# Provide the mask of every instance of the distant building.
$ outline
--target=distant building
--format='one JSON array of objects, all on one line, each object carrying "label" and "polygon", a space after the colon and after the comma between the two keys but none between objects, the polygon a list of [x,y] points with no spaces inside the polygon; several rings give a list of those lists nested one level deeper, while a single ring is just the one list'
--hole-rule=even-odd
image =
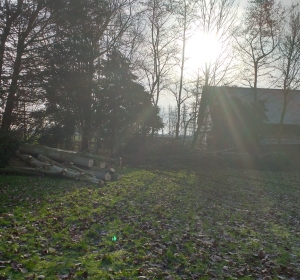
[{"label": "distant building", "polygon": [[[277,143],[280,119],[283,108],[284,100],[283,90],[277,89],[256,89],[257,97],[257,104],[261,104],[261,110],[253,114],[254,102],[254,89],[250,88],[232,87],[204,87],[204,94],[207,94],[210,100],[209,105],[212,122],[212,136],[213,140],[218,146],[227,147],[232,146],[232,141],[244,145],[251,137],[251,133],[257,128],[257,133],[260,144],[273,144]],[[282,144],[299,144],[300,138],[300,90],[295,90],[288,93],[288,102],[283,121],[283,125]]]}]

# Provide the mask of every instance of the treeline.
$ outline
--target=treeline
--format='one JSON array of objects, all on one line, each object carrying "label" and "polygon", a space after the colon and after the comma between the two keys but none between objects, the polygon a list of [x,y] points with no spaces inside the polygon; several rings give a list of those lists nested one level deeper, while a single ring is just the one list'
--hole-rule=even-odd
[{"label": "treeline", "polygon": [[[289,91],[299,87],[300,53],[300,20],[298,6],[284,7],[274,0],[249,0],[245,9],[240,10],[234,0],[145,0],[0,0],[0,102],[2,131],[17,130],[21,132],[24,139],[34,137],[44,144],[53,145],[64,142],[66,148],[70,148],[74,135],[80,135],[82,151],[87,148],[91,139],[104,141],[113,149],[137,136],[144,137],[163,128],[163,122],[159,110],[158,103],[163,93],[172,93],[176,100],[176,122],[172,129],[176,138],[186,133],[188,126],[193,126],[193,144],[203,138],[199,136],[207,124],[207,101],[200,96],[204,85],[241,85],[255,87],[262,86],[274,86],[284,89],[284,105],[288,102]],[[199,61],[198,71],[192,73],[187,67],[191,53],[186,52],[195,32],[200,32],[202,36],[196,47],[199,52],[204,52],[205,39],[213,37],[218,49],[213,56],[208,55],[204,62]]]}]

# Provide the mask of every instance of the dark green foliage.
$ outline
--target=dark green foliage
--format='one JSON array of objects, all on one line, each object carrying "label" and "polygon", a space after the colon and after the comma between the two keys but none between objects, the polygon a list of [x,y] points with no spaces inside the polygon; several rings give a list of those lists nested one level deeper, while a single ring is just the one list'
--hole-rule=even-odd
[{"label": "dark green foliage", "polygon": [[108,140],[110,144],[110,148],[113,149],[127,142],[130,138],[139,136],[140,135],[144,137],[150,132],[151,128],[158,129],[163,126],[161,118],[159,116],[159,108],[153,105],[151,101],[151,95],[145,91],[144,87],[137,82],[137,77],[132,73],[131,64],[127,58],[122,55],[120,51],[115,49],[107,55],[107,59],[101,61],[99,65],[99,78],[98,83],[99,89],[96,93],[96,109],[95,124],[99,129],[99,133],[103,139]]},{"label": "dark green foliage", "polygon": [[0,167],[4,167],[8,165],[8,162],[10,158],[14,155],[18,148],[20,141],[20,137],[19,137],[17,132],[11,131],[4,131],[0,130]]},{"label": "dark green foliage", "polygon": [[147,111],[147,114],[143,120],[142,126],[140,128],[140,133],[144,138],[149,133],[150,129],[154,129],[152,130],[157,131],[160,129],[164,127],[164,125],[162,121],[162,119],[159,115],[160,109],[158,106],[154,105],[150,105]]},{"label": "dark green foliage", "polygon": [[109,1],[105,0],[92,0],[84,1],[76,0],[72,1],[64,0],[60,3],[56,3],[56,15],[57,35],[56,42],[45,55],[47,66],[44,76],[48,77],[45,86],[47,102],[46,103],[46,113],[53,116],[60,116],[59,123],[65,127],[69,125],[69,118],[74,121],[73,129],[75,125],[81,130],[82,138],[82,143],[81,147],[83,150],[88,148],[88,141],[92,138],[93,129],[94,99],[96,90],[98,85],[95,79],[95,61],[105,53],[103,50],[103,37],[108,24],[113,19],[112,15],[117,5],[110,5]]},{"label": "dark green foliage", "polygon": [[88,142],[92,139],[102,138],[100,142],[109,142],[109,148],[113,149],[137,133],[148,134],[152,128],[157,129],[163,125],[158,113],[158,108],[152,105],[151,97],[137,81],[137,77],[133,73],[130,61],[123,55],[119,48],[120,43],[117,39],[114,43],[104,42],[112,45],[104,52],[103,39],[104,33],[116,6],[105,0],[71,1],[65,0],[60,3],[56,3],[57,13],[57,25],[60,30],[57,35],[59,39],[45,54],[47,66],[43,76],[48,77],[44,86],[46,93],[45,116],[51,124],[51,134],[55,126],[59,126],[70,132],[74,133],[76,128],[81,133],[82,139],[81,150],[88,149]]},{"label": "dark green foliage", "polygon": [[58,147],[59,144],[64,143],[65,143],[66,135],[64,127],[60,125],[56,125],[48,128],[44,128],[40,133],[40,137],[38,139],[38,143],[42,145],[45,145],[51,147]]}]

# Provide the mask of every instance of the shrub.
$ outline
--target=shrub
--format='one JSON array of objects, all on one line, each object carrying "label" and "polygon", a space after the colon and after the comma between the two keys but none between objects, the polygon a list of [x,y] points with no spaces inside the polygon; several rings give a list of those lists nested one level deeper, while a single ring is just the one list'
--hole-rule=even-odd
[{"label": "shrub", "polygon": [[20,143],[20,137],[19,137],[17,132],[11,131],[1,131],[0,129],[0,167],[4,167],[8,165],[9,159],[14,155],[17,150]]}]

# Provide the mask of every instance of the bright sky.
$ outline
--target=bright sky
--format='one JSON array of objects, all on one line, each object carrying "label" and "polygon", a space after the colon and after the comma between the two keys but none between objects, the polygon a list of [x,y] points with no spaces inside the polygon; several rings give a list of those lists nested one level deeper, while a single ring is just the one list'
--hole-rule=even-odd
[{"label": "bright sky", "polygon": [[[208,61],[213,60],[219,55],[220,51],[220,47],[218,46],[217,39],[212,34],[205,36],[198,32],[187,42],[186,51],[186,58],[188,58],[185,64],[185,74],[190,75],[197,72],[197,70],[201,64],[204,65]],[[170,103],[173,107],[176,103],[175,102],[174,96],[170,94],[165,94],[161,96],[159,104],[164,107],[169,105]],[[293,3],[296,3],[296,0],[281,0],[280,2],[285,6],[289,6]],[[239,0],[241,1],[236,0],[237,5],[239,2],[239,6],[242,10],[247,4],[248,0]]]}]

